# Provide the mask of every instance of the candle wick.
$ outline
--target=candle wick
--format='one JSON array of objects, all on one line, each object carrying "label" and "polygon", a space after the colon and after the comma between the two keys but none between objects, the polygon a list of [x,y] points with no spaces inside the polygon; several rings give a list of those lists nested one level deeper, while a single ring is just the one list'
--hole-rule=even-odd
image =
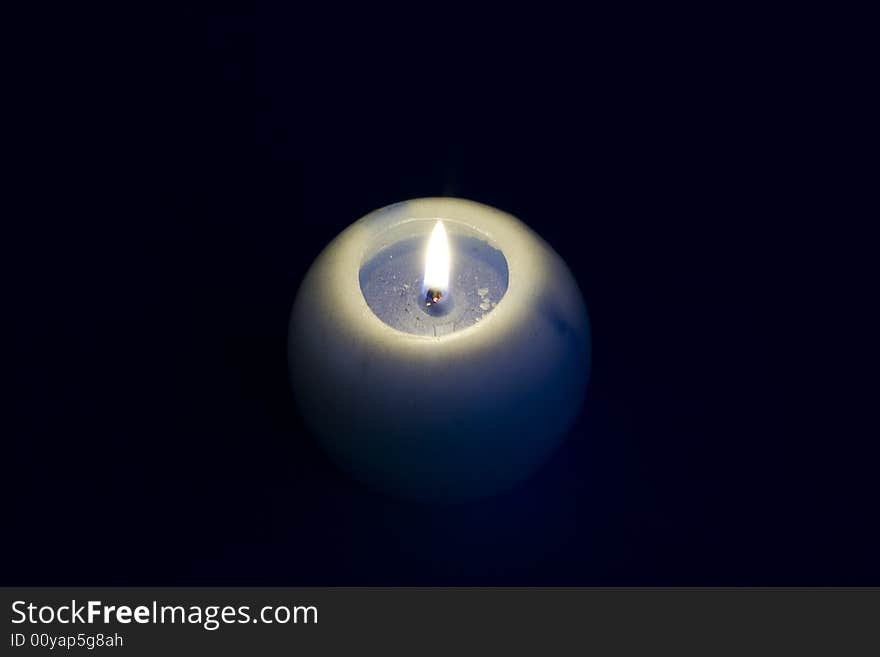
[{"label": "candle wick", "polygon": [[439,303],[443,297],[443,293],[440,289],[434,288],[430,288],[426,291],[425,300],[425,305],[429,307],[434,304]]}]

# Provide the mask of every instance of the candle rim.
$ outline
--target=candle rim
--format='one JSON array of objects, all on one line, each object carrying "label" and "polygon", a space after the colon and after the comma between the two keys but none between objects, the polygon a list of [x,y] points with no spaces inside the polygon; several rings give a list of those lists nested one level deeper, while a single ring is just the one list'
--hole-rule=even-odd
[{"label": "candle rim", "polygon": [[[336,314],[334,321],[355,331],[368,331],[370,339],[380,343],[389,339],[404,343],[418,344],[433,343],[440,345],[468,342],[481,343],[485,339],[503,340],[506,333],[529,321],[529,315],[541,302],[540,298],[553,274],[554,263],[562,260],[545,241],[518,218],[492,206],[467,199],[448,197],[426,197],[402,201],[370,212],[339,234],[325,251],[332,260],[317,274],[327,277],[333,298],[326,300],[326,306]],[[412,334],[390,326],[375,314],[361,293],[359,275],[364,260],[378,252],[368,247],[377,236],[417,221],[429,222],[439,217],[459,228],[466,227],[502,253],[508,265],[508,288],[491,313],[486,314],[481,321],[459,330],[438,336]],[[351,295],[351,289],[357,289],[359,294]],[[550,291],[554,296],[560,291]]]}]

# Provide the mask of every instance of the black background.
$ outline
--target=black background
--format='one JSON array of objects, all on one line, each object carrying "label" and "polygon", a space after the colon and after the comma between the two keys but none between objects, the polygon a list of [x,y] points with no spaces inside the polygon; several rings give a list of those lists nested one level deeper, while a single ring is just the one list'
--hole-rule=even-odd
[{"label": "black background", "polygon": [[[484,584],[679,585],[880,584],[876,437],[859,414],[877,398],[859,341],[877,293],[868,286],[865,192],[874,179],[870,94],[876,80],[867,20],[800,8],[795,12],[588,7],[575,11],[493,4],[460,12],[440,3],[391,12],[366,3],[359,8],[178,6],[174,11],[48,9],[30,21],[11,58],[19,118],[9,124],[18,143],[9,191],[24,193],[10,217],[13,273],[7,278],[14,391],[8,415],[4,584]],[[286,323],[298,284],[315,255],[344,227],[373,209],[410,197],[461,195],[514,213],[541,234],[569,264],[583,291],[593,325],[593,369],[587,402],[569,440],[536,476],[509,493],[462,506],[433,509],[390,500],[344,478],[307,436],[292,403],[286,371]]]}]

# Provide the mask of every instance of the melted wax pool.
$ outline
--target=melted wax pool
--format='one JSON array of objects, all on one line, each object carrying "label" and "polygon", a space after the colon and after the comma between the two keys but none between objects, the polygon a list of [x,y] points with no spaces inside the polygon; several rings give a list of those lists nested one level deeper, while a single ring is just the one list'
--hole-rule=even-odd
[{"label": "melted wax pool", "polygon": [[427,236],[412,237],[397,242],[379,251],[362,266],[359,273],[361,291],[369,307],[386,324],[398,330],[415,335],[439,336],[461,330],[481,321],[485,315],[491,312],[504,295],[508,286],[508,265],[503,253],[482,240],[470,236],[450,234],[449,238],[451,256],[449,288],[442,304],[435,309],[426,308],[422,287],[424,273]]}]

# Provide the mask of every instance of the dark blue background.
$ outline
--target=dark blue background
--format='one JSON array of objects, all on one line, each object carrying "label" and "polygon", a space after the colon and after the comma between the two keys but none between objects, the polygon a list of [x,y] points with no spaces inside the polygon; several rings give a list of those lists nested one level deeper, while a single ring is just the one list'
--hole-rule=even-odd
[{"label": "dark blue background", "polygon": [[[867,23],[853,16],[726,9],[680,12],[664,8],[517,9],[506,3],[459,13],[441,3],[396,13],[377,9],[181,8],[165,13],[122,9],[84,14],[80,7],[36,17],[13,54],[22,116],[10,125],[22,142],[14,186],[26,196],[14,216],[15,273],[9,278],[14,392],[10,411],[3,584],[544,584],[677,585],[880,584],[876,435],[862,420],[876,393],[859,342],[877,290],[867,290],[867,185],[875,73],[868,51]],[[518,215],[565,258],[580,284],[594,327],[594,368],[586,405],[567,443],[534,478],[507,494],[457,508],[426,508],[389,500],[344,478],[306,435],[292,403],[286,372],[286,321],[299,281],[320,249],[348,224],[375,208],[407,198],[446,194],[472,198]]]}]

